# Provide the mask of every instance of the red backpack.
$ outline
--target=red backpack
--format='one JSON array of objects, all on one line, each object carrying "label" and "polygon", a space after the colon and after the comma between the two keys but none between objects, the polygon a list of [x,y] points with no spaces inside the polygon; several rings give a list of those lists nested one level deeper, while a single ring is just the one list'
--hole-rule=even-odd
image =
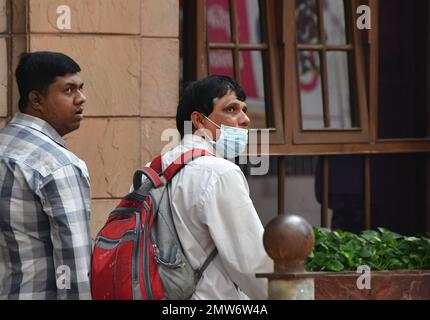
[{"label": "red backpack", "polygon": [[[105,224],[99,232],[96,238],[92,257],[91,278],[92,297],[96,300],[127,299],[149,300],[168,299],[189,299],[194,292],[203,272],[216,255],[218,251],[213,251],[198,270],[193,270],[183,251],[173,222],[169,196],[169,183],[175,174],[189,162],[200,156],[212,156],[208,151],[195,149],[184,153],[162,173],[161,155],[154,159],[149,166],[135,172],[133,179],[134,191],[125,196],[119,204],[110,214]],[[142,183],[142,176],[146,177]]]}]

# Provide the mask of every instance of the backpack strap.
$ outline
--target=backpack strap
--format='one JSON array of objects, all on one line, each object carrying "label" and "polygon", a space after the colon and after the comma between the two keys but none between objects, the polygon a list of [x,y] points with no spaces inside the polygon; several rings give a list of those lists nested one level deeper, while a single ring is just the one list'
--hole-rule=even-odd
[{"label": "backpack strap", "polygon": [[205,150],[201,149],[192,149],[182,154],[165,169],[163,173],[162,173],[166,180],[166,184],[168,184],[173,177],[188,163],[193,160],[201,156],[212,156],[214,155]]},{"label": "backpack strap", "polygon": [[195,283],[197,284],[201,278],[203,274],[203,273],[210,263],[215,258],[218,253],[217,248],[215,248],[206,259],[201,268],[197,269],[195,272]]},{"label": "backpack strap", "polygon": [[162,155],[159,155],[151,161],[150,168],[151,168],[159,174],[163,173],[162,172]]},{"label": "backpack strap", "polygon": [[[147,195],[147,191],[152,187],[157,188],[162,185],[167,185],[174,176],[177,173],[189,162],[201,156],[214,156],[209,152],[202,149],[192,149],[182,154],[165,169],[167,170],[162,171],[162,156],[160,155],[153,159],[149,167],[145,167],[135,172],[133,178],[133,187],[134,191],[131,193],[131,197],[142,199]],[[142,184],[142,178],[144,175],[148,178],[145,182],[145,184]]]},{"label": "backpack strap", "polygon": [[163,183],[160,178],[158,173],[153,169],[150,167],[145,167],[140,170],[138,170],[134,173],[133,180],[133,186],[134,190],[137,190],[141,187],[142,183],[142,176],[145,175],[149,180],[154,188],[157,188],[163,184]]},{"label": "backpack strap", "polygon": [[[152,187],[157,188],[163,184],[163,182],[160,178],[162,171],[162,156],[160,155],[153,159],[149,167],[144,167],[140,170],[136,171],[133,176],[133,185],[134,193],[142,197],[146,197],[146,193],[141,191],[142,183],[142,177],[145,175],[148,179],[152,186]],[[144,189],[147,189],[147,186],[143,186]]]}]

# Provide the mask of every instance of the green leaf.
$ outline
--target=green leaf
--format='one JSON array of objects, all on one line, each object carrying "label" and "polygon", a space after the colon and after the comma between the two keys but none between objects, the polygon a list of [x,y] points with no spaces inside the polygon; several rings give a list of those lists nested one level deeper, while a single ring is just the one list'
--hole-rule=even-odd
[{"label": "green leaf", "polygon": [[364,247],[360,249],[359,254],[361,257],[366,258],[370,258],[372,255],[372,248],[370,247]]},{"label": "green leaf", "polygon": [[305,265],[307,271],[333,271],[337,272],[347,270],[355,270],[358,265],[367,265],[373,270],[416,269],[430,269],[430,239],[422,237],[405,237],[384,228],[364,231],[359,235],[340,230],[331,231],[327,229],[319,228],[314,228],[315,240],[315,246]]},{"label": "green leaf", "polygon": [[386,241],[399,239],[403,237],[402,236],[394,232],[388,230],[384,228],[378,228],[379,232],[381,233],[381,237],[382,241]]},{"label": "green leaf", "polygon": [[392,270],[399,269],[401,268],[403,264],[402,263],[399,259],[393,258],[391,259],[390,259],[388,263],[388,268],[386,269]]},{"label": "green leaf", "polygon": [[334,260],[335,261],[330,261],[326,266],[328,270],[332,271],[339,272],[344,270],[344,266],[340,261]]},{"label": "green leaf", "polygon": [[419,241],[420,239],[416,237],[405,237],[404,240],[412,242]]},{"label": "green leaf", "polygon": [[361,236],[368,241],[372,243],[382,242],[377,231],[371,230],[367,230],[363,232]]}]

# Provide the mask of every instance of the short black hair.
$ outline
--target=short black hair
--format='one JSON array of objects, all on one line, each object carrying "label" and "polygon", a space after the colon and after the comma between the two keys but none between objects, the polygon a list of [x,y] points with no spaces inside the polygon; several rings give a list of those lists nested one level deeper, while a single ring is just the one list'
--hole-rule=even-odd
[{"label": "short black hair", "polygon": [[213,112],[214,101],[215,98],[220,98],[227,94],[230,90],[234,92],[240,101],[246,101],[246,95],[241,86],[230,77],[221,75],[212,75],[197,81],[189,83],[183,92],[178,105],[176,117],[176,124],[182,139],[184,135],[184,121],[191,121],[191,114],[195,111],[201,112],[208,117]]},{"label": "short black hair", "polygon": [[21,112],[24,112],[28,104],[28,96],[30,92],[34,90],[46,96],[49,85],[55,82],[55,78],[58,76],[63,76],[69,73],[73,74],[81,71],[80,67],[73,59],[66,55],[58,52],[38,51],[39,52],[25,53],[21,54],[19,62],[15,74],[20,96],[18,105]]}]

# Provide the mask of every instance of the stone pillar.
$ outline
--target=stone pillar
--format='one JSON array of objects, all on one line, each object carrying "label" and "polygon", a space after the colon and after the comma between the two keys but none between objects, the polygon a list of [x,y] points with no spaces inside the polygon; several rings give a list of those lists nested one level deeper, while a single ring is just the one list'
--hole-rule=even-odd
[{"label": "stone pillar", "polygon": [[314,280],[311,275],[305,272],[304,265],[307,258],[313,249],[314,241],[314,234],[312,228],[307,221],[300,217],[295,215],[279,215],[269,223],[266,227],[263,238],[264,246],[268,254],[274,261],[274,273],[256,275],[259,277],[265,277],[269,279],[269,299],[274,300],[314,300]]}]

